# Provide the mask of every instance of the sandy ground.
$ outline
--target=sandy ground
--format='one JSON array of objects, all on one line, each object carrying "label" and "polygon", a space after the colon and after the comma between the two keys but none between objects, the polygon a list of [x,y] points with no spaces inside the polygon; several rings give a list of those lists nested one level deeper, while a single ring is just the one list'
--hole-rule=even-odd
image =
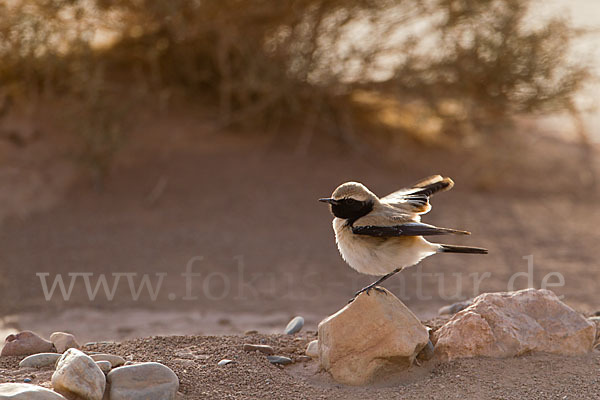
[{"label": "sandy ground", "polygon": [[[119,344],[103,343],[86,346],[84,350],[109,352],[137,361],[160,361],[174,370],[179,377],[181,397],[187,399],[291,399],[405,399],[409,398],[428,399],[596,399],[600,396],[600,351],[580,358],[540,354],[504,360],[492,359],[466,359],[447,363],[429,362],[413,367],[395,380],[364,388],[343,386],[335,383],[325,373],[318,370],[317,361],[299,361],[307,342],[315,338],[314,331],[289,336],[285,335],[207,336],[172,336],[129,340]],[[29,377],[34,384],[47,386],[52,373],[50,368],[42,370],[18,369],[18,357],[0,358],[0,382],[20,381]],[[273,346],[277,354],[291,357],[296,363],[283,367],[271,365],[263,354],[243,352],[243,343],[261,343]],[[219,368],[216,364],[225,357],[236,362]]]}]

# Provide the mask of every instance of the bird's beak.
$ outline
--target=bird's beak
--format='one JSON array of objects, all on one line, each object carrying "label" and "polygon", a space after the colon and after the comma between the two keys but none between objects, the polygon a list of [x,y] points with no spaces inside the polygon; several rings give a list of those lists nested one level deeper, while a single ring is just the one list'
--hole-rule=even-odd
[{"label": "bird's beak", "polygon": [[338,203],[337,200],[336,200],[332,198],[320,198],[319,201],[321,202],[328,203],[332,205],[334,205]]}]

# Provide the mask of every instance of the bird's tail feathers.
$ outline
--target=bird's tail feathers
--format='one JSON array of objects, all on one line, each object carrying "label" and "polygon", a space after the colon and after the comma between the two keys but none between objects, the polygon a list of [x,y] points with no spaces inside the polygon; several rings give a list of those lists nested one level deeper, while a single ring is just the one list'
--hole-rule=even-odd
[{"label": "bird's tail feathers", "polygon": [[453,253],[457,253],[480,254],[488,254],[488,250],[483,248],[463,246],[456,245],[440,244],[439,252]]},{"label": "bird's tail feathers", "polygon": [[414,195],[424,195],[429,197],[435,193],[442,191],[450,190],[454,186],[454,182],[450,178],[439,175],[435,175],[424,179],[418,182],[413,185],[413,189],[419,189],[409,194]]}]

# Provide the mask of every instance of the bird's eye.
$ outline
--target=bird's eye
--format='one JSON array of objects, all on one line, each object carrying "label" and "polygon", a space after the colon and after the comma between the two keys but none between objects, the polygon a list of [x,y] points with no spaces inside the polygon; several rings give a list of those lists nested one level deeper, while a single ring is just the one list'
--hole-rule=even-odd
[{"label": "bird's eye", "polygon": [[345,199],[345,201],[347,204],[353,205],[351,204],[356,204],[357,202],[358,201],[352,198],[349,198]]}]

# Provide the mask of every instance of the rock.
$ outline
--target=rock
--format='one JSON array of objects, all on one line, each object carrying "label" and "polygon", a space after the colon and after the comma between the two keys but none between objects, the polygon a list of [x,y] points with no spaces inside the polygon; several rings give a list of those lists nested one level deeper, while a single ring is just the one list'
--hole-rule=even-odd
[{"label": "rock", "polygon": [[512,292],[482,294],[476,298],[471,306],[455,315],[443,326],[435,332],[435,352],[441,359],[450,360],[460,358],[480,356],[497,357],[507,357],[516,356],[531,352],[542,352],[567,355],[580,355],[591,351],[594,341],[596,327],[589,321],[559,300],[555,294],[548,290],[525,289],[520,291]]},{"label": "rock", "polygon": [[319,354],[318,349],[318,340],[312,340],[312,341],[308,343],[305,353],[308,356],[312,358],[318,358]]},{"label": "rock", "polygon": [[0,400],[67,400],[63,396],[51,390],[35,385],[24,383],[4,383],[0,385]]},{"label": "rock", "polygon": [[23,381],[25,383],[31,383],[32,381],[32,379],[30,378],[24,378]]},{"label": "rock", "polygon": [[470,299],[468,300],[467,300],[442,307],[438,310],[438,314],[441,315],[453,315],[461,311],[471,305],[473,301],[474,300]]},{"label": "rock", "polygon": [[170,400],[175,399],[177,391],[179,387],[179,381],[177,375],[170,369],[164,365],[154,362],[146,362],[133,365],[116,368],[110,371],[107,377],[107,381],[109,385],[109,396],[110,400]]},{"label": "rock", "polygon": [[268,359],[270,363],[278,365],[284,365],[291,364],[293,360],[287,357],[274,355],[272,356],[267,356],[267,360]]},{"label": "rock", "polygon": [[258,351],[265,354],[270,355],[274,354],[274,350],[271,346],[267,345],[246,344],[243,345],[243,350],[249,352]]},{"label": "rock", "polygon": [[50,340],[54,345],[58,353],[64,353],[67,349],[72,348],[80,349],[81,347],[75,338],[75,336],[71,334],[62,332],[55,332],[50,335]]},{"label": "rock", "polygon": [[351,385],[364,385],[397,373],[410,367],[413,363],[417,354],[427,345],[429,338],[427,329],[399,299],[387,290],[381,292],[373,290],[368,294],[363,292],[341,310],[323,320],[318,326],[318,347],[321,366],[338,382]]},{"label": "rock", "polygon": [[48,366],[54,366],[61,355],[57,353],[40,353],[31,355],[23,359],[18,365],[22,368],[40,368]]},{"label": "rock", "polygon": [[284,331],[285,334],[293,334],[299,332],[302,328],[304,324],[304,318],[300,316],[296,316],[288,323]]},{"label": "rock", "polygon": [[58,361],[55,372],[52,376],[51,380],[54,390],[68,398],[78,396],[83,399],[88,400],[101,400],[103,397],[106,381],[105,375],[92,358],[88,356],[79,350],[71,348],[64,353]]},{"label": "rock", "polygon": [[427,361],[431,360],[434,356],[434,351],[435,349],[433,344],[431,340],[429,340],[426,346],[421,350],[417,356],[417,359],[421,361]]},{"label": "rock", "polygon": [[253,335],[258,333],[258,331],[256,330],[248,330],[244,332],[244,335]]},{"label": "rock", "polygon": [[108,374],[112,368],[112,366],[110,362],[108,361],[103,361],[95,361],[96,364],[104,374]]},{"label": "rock", "polygon": [[94,361],[106,361],[110,362],[110,363],[113,368],[118,367],[125,364],[125,359],[119,356],[111,354],[100,353],[98,354],[94,354],[90,356]]},{"label": "rock", "polygon": [[219,366],[223,366],[227,365],[231,363],[234,363],[235,361],[228,359],[223,359],[219,361],[217,365]]},{"label": "rock", "polygon": [[312,361],[312,358],[308,356],[304,355],[300,355],[302,356],[299,356],[295,359],[299,362],[307,362]]},{"label": "rock", "polygon": [[12,334],[6,337],[4,346],[1,351],[0,356],[30,355],[31,354],[52,352],[54,349],[53,343],[40,337],[36,334],[30,331],[23,331],[16,334]]}]

